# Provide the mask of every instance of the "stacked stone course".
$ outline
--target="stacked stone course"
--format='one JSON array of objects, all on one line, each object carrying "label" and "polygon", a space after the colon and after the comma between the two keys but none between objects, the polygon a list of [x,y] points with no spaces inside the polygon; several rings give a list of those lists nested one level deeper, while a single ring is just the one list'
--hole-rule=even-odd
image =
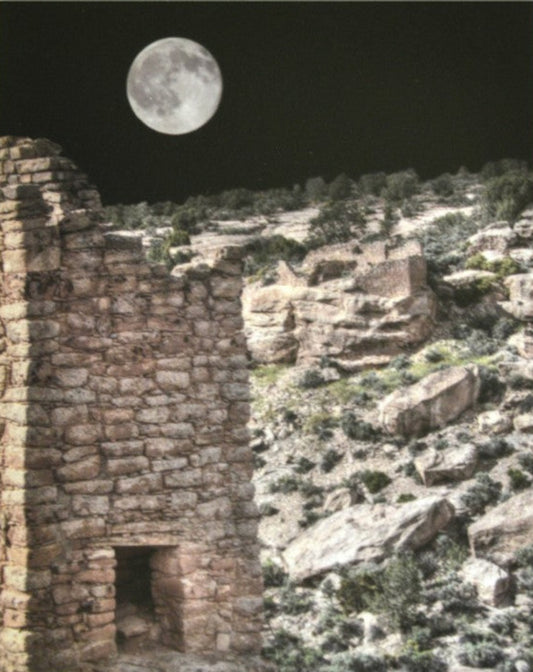
[{"label": "stacked stone course", "polygon": [[246,347],[241,314],[241,262],[235,250],[226,249],[208,266],[188,267],[178,274],[144,260],[140,238],[111,232],[102,220],[99,195],[70,161],[59,156],[60,148],[49,141],[9,137],[0,139],[0,206],[2,282],[0,364],[0,396],[2,533],[0,539],[2,633],[0,637],[0,671],[21,672],[49,670],[73,672],[86,662],[110,658],[116,651],[116,548],[144,547],[151,550],[151,590],[160,633],[160,643],[179,650],[234,654],[259,652],[262,613],[261,578],[256,534],[257,516],[251,483],[251,457],[246,426],[249,414]]}]

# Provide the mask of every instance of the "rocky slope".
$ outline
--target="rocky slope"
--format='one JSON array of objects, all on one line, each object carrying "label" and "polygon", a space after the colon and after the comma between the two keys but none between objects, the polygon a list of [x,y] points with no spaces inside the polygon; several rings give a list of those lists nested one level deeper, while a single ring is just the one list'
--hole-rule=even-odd
[{"label": "rocky slope", "polygon": [[[240,222],[214,221],[191,237],[190,245],[176,250],[196,264],[220,245],[237,244],[248,252],[250,273],[242,301],[250,353],[253,402],[252,443],[256,456],[256,499],[261,514],[260,531],[265,575],[266,653],[283,671],[370,672],[393,669],[421,672],[497,669],[504,672],[533,670],[533,317],[533,208],[532,177],[521,167],[501,167],[491,174],[446,176],[446,190],[428,182],[395,198],[390,179],[378,196],[368,192],[363,178],[343,196],[341,208],[320,200],[299,211],[249,217]],[[304,253],[289,259],[290,244],[269,249],[267,242],[282,234],[284,241],[305,246]],[[271,252],[258,258],[257,249]]]}]

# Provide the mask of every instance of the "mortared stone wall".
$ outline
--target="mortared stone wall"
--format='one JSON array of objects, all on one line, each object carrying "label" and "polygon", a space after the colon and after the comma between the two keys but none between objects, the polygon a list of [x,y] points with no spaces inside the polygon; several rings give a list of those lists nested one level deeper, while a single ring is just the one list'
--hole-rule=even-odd
[{"label": "mortared stone wall", "polygon": [[150,265],[143,256],[140,238],[112,233],[103,221],[99,196],[71,161],[60,156],[60,148],[47,140],[8,137],[0,139],[1,305],[0,309],[1,599],[0,669],[7,672],[74,671],[86,662],[111,658],[117,650],[117,557],[126,550],[149,550],[149,583],[157,625],[154,632],[159,643],[183,651],[234,654],[259,653],[262,616],[262,588],[251,477],[252,465],[246,425],[249,417],[247,358],[241,313],[241,263],[237,253],[228,247],[212,263],[171,272],[163,265]]}]

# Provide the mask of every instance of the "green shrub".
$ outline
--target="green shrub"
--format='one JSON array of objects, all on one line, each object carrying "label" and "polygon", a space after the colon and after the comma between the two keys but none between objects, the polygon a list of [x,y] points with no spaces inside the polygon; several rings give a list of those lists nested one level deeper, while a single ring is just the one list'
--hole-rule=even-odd
[{"label": "green shrub", "polygon": [[403,653],[399,656],[398,661],[406,672],[444,672],[448,669],[448,665],[440,658],[431,652],[429,651],[420,651],[414,648]]},{"label": "green shrub", "polygon": [[397,503],[405,503],[416,500],[416,496],[414,494],[410,493],[401,493],[397,498]]},{"label": "green shrub", "polygon": [[347,199],[351,195],[354,184],[353,182],[346,174],[342,173],[335,178],[328,186],[328,197],[333,201],[337,201]]},{"label": "green shrub", "polygon": [[189,234],[186,230],[179,228],[174,228],[167,238],[165,242],[168,247],[174,247],[186,245],[190,245],[191,240]]},{"label": "green shrub", "polygon": [[280,602],[279,607],[280,611],[289,615],[296,615],[308,612],[313,604],[313,598],[311,592],[300,589],[293,583],[289,581],[284,583],[282,588],[279,593]]},{"label": "green shrub", "polygon": [[316,465],[316,463],[311,461],[307,458],[303,456],[299,458],[294,470],[296,473],[301,474],[307,473],[313,469]]},{"label": "green shrub", "polygon": [[364,216],[359,209],[356,203],[344,201],[335,201],[326,203],[321,207],[318,215],[310,221],[309,235],[305,242],[307,248],[312,249],[328,244],[344,242],[350,240],[363,230],[365,222]]},{"label": "green shrub", "polygon": [[512,222],[516,220],[521,211],[533,201],[533,179],[526,173],[522,171],[511,171],[487,181],[482,198],[482,206],[485,218],[489,220],[505,219]]},{"label": "green shrub", "polygon": [[387,201],[400,202],[411,197],[419,191],[419,177],[413,169],[406,170],[391,174],[386,177],[386,185],[381,194]]},{"label": "green shrub", "polygon": [[[258,509],[260,517],[268,517],[279,514],[279,509],[269,503],[262,503]],[[266,464],[266,461],[262,461]]]},{"label": "green shrub", "polygon": [[270,484],[269,489],[269,493],[275,493],[279,492],[283,494],[287,494],[298,490],[300,486],[300,481],[292,476],[282,476]]},{"label": "green shrub", "polygon": [[529,567],[533,568],[533,544],[530,544],[519,549],[515,551],[514,558],[516,563],[521,567]]},{"label": "green shrub", "polygon": [[483,459],[498,459],[512,453],[514,448],[507,442],[505,438],[499,437],[491,437],[489,440],[481,444],[477,447],[478,455]]},{"label": "green shrub", "polygon": [[316,202],[322,200],[326,197],[327,191],[327,186],[325,180],[321,177],[316,177],[307,179],[305,186],[305,191],[306,195],[311,202]]},{"label": "green shrub", "polygon": [[505,658],[504,652],[500,646],[493,642],[484,641],[478,642],[468,642],[463,645],[463,649],[458,656],[459,661],[463,664],[475,667],[494,667]]},{"label": "green shrub", "polygon": [[265,588],[274,587],[281,587],[287,582],[288,576],[281,567],[270,560],[268,560],[262,565],[263,580]]},{"label": "green shrub", "polygon": [[380,592],[377,599],[390,622],[398,629],[402,631],[408,631],[416,622],[418,608],[421,597],[422,585],[422,577],[414,556],[407,554],[402,554],[390,560],[380,579]]},{"label": "green shrub", "polygon": [[326,473],[330,472],[343,458],[343,454],[333,449],[329,449],[324,455],[320,463],[320,467],[323,472]]},{"label": "green shrub", "polygon": [[263,649],[263,655],[277,666],[278,672],[312,672],[316,672],[317,666],[324,662],[323,656],[317,650],[304,646],[301,639],[284,630],[277,630],[269,640],[267,645]]},{"label": "green shrub", "polygon": [[359,477],[370,493],[374,494],[380,491],[391,483],[391,480],[389,476],[383,472],[378,470],[365,470],[359,473]]},{"label": "green shrub", "polygon": [[533,474],[533,453],[522,453],[518,455],[518,461],[521,467],[531,474]]},{"label": "green shrub", "polygon": [[351,411],[343,413],[341,420],[341,429],[348,438],[361,441],[371,441],[375,439],[379,433],[371,424],[356,417],[353,412]]},{"label": "green shrub", "polygon": [[511,488],[515,491],[523,490],[527,488],[531,485],[531,481],[520,469],[512,468],[507,468],[507,475],[509,476]]},{"label": "green shrub", "polygon": [[371,654],[363,653],[350,654],[348,653],[342,653],[333,656],[331,661],[326,666],[319,668],[318,672],[387,672],[388,668],[387,662],[384,659]]},{"label": "green shrub", "polygon": [[454,191],[454,184],[452,176],[448,173],[445,173],[431,181],[430,185],[434,193],[439,196],[446,197],[453,195]]},{"label": "green shrub", "polygon": [[380,585],[379,576],[381,571],[374,565],[364,565],[359,567],[347,569],[341,579],[341,583],[337,592],[337,598],[345,613],[359,612],[369,608],[375,601],[380,589]]},{"label": "green shrub", "polygon": [[476,483],[472,486],[462,495],[461,500],[463,504],[470,512],[473,515],[481,514],[489,504],[493,504],[497,502],[500,496],[502,488],[502,484],[493,480],[487,473],[481,473],[476,476]]},{"label": "green shrub", "polygon": [[320,371],[315,369],[307,369],[302,376],[298,382],[298,386],[304,389],[311,389],[319,387],[325,383],[324,377]]},{"label": "green shrub", "polygon": [[358,182],[358,185],[363,194],[378,196],[386,186],[387,180],[387,175],[383,172],[376,172],[378,173],[365,174],[361,176]]}]

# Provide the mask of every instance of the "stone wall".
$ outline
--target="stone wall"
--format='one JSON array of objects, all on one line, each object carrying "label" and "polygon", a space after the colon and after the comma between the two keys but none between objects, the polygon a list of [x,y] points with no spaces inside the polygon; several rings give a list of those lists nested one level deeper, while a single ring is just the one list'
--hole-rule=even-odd
[{"label": "stone wall", "polygon": [[117,557],[121,549],[141,548],[150,551],[151,589],[158,642],[180,650],[227,653],[258,653],[260,646],[262,590],[256,531],[257,517],[250,480],[252,467],[246,426],[249,413],[246,346],[242,329],[240,260],[232,248],[220,253],[211,266],[186,267],[179,275],[144,260],[140,238],[111,233],[102,221],[99,195],[53,142],[8,137],[0,140],[0,209],[2,273],[0,383],[2,533],[0,537],[2,631],[0,637],[0,669],[15,672],[48,670],[74,672],[84,661],[103,660],[115,654],[117,624],[116,575]]}]

